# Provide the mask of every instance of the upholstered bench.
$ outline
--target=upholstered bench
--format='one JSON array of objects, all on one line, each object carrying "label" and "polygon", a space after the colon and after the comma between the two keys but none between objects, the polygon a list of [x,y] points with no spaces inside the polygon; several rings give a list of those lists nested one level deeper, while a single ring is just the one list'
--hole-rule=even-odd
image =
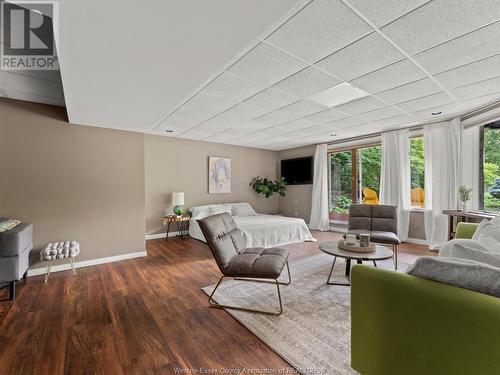
[{"label": "upholstered bench", "polygon": [[[29,265],[29,254],[33,247],[33,224],[21,223],[12,229],[4,232],[0,232],[0,284],[9,284],[10,289],[9,300],[15,300],[15,283],[22,278],[26,278]],[[0,223],[9,219],[6,218],[0,218]]]}]

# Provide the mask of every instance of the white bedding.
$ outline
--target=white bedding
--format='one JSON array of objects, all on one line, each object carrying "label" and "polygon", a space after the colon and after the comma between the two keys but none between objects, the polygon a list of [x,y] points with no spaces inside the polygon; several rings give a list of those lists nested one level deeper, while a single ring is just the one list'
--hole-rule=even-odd
[{"label": "white bedding", "polygon": [[[238,228],[242,230],[246,236],[246,247],[261,247],[268,248],[293,243],[308,241],[315,241],[304,220],[299,218],[295,218],[273,215],[258,214],[251,216],[233,216]],[[206,242],[198,223],[192,219],[189,227],[190,236],[199,240]]]}]

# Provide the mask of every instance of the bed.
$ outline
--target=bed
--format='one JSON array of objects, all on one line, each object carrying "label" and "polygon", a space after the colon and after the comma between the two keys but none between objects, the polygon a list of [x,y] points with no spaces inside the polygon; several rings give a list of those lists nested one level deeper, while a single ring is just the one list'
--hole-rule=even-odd
[{"label": "bed", "polygon": [[190,210],[192,217],[190,221],[189,232],[190,236],[201,241],[206,242],[198,223],[197,220],[205,217],[226,212],[232,215],[239,229],[246,234],[246,247],[261,247],[268,248],[293,243],[308,241],[315,241],[304,220],[299,218],[286,217],[277,215],[258,214],[247,202],[241,203],[209,205],[193,207]]}]

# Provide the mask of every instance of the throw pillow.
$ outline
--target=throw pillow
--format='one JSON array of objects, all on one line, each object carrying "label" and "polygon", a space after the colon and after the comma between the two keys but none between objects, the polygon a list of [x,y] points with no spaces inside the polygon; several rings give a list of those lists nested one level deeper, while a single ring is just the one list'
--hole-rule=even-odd
[{"label": "throw pillow", "polygon": [[500,268],[494,267],[490,265],[466,259],[439,257],[420,257],[407,271],[408,274],[475,291],[493,296],[500,297]]},{"label": "throw pillow", "polygon": [[255,216],[258,214],[257,213],[252,207],[249,203],[244,202],[244,203],[233,204],[232,207],[232,212],[233,216]]},{"label": "throw pillow", "polygon": [[474,247],[455,243],[451,250],[448,253],[447,257],[466,259],[487,264],[496,267],[500,268],[500,254],[496,254],[488,252],[481,251],[482,247]]},{"label": "throw pillow", "polygon": [[489,252],[497,254],[500,254],[500,241],[498,241],[494,238],[487,234],[480,234],[479,237],[478,242],[486,248]]},{"label": "throw pillow", "polygon": [[485,219],[481,222],[476,230],[472,239],[477,241],[481,235],[485,234],[488,235],[497,241],[500,241],[500,220],[497,219],[499,218],[496,218],[490,221],[489,221]]}]

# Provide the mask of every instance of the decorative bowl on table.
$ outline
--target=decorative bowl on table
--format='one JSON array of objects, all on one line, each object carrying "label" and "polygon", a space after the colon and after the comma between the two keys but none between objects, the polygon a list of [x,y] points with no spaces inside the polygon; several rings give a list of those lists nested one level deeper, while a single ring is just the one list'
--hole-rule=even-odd
[{"label": "decorative bowl on table", "polygon": [[367,246],[362,246],[359,241],[354,244],[348,244],[345,240],[342,240],[338,241],[338,247],[343,250],[355,252],[360,253],[370,253],[375,251],[375,244],[371,243]]}]

